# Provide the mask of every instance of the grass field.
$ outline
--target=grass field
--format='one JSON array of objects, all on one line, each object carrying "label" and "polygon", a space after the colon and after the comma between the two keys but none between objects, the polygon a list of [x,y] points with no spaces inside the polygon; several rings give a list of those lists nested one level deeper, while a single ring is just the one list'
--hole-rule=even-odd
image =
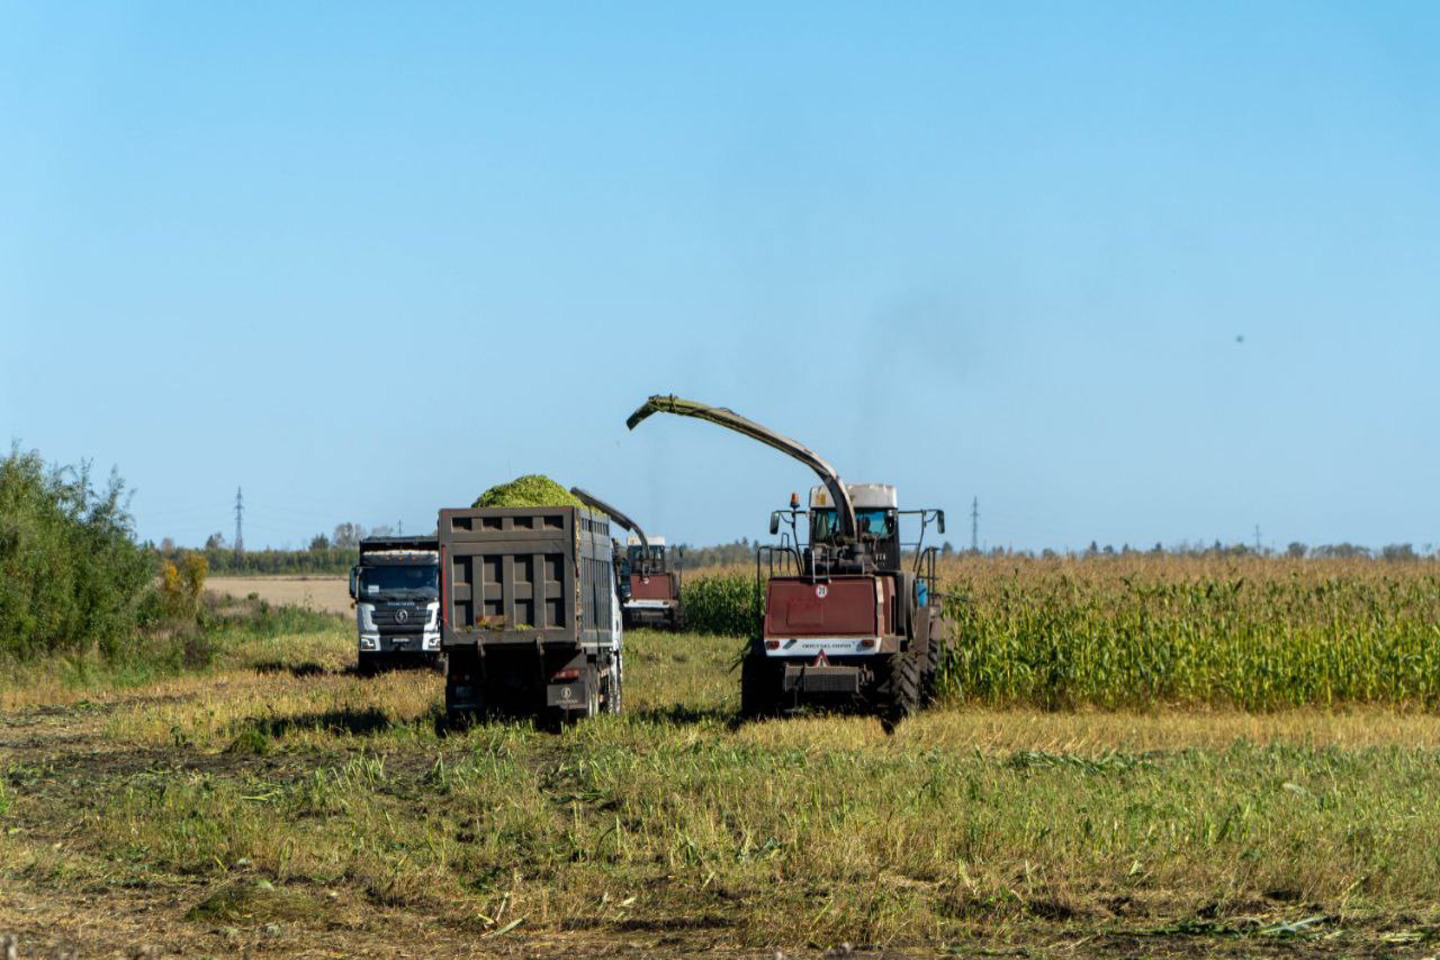
[{"label": "grass field", "polygon": [[808,717],[738,726],[734,638],[629,634],[626,713],[551,735],[520,724],[491,724],[443,737],[435,729],[442,679],[425,671],[362,679],[353,674],[353,626],[337,616],[232,605],[208,670],[139,680],[29,672],[0,686],[0,928],[19,936],[24,957],[72,944],[81,956],[129,956],[144,945],[182,956],[558,956],[818,955],[853,944],[859,953],[1107,956],[1295,954],[1429,956],[1440,926],[1440,718],[1413,706],[1238,711],[1224,706],[1111,710],[953,705],[902,725],[892,737],[866,717]]}]

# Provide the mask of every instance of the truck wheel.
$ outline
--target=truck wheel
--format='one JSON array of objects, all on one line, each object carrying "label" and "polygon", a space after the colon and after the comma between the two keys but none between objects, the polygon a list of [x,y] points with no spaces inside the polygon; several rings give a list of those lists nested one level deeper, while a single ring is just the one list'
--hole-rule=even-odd
[{"label": "truck wheel", "polygon": [[604,681],[604,693],[605,701],[604,708],[607,713],[618,715],[622,710],[622,696],[623,678],[620,668],[620,662],[617,656],[610,663],[608,672]]},{"label": "truck wheel", "polygon": [[446,656],[445,671],[446,686],[445,693],[445,710],[447,722],[451,725],[462,723],[481,713],[484,708],[483,693],[480,686],[479,662],[475,656],[459,652]]},{"label": "truck wheel", "polygon": [[359,652],[358,656],[357,673],[362,677],[374,677],[379,671],[379,658],[375,653]]},{"label": "truck wheel", "polygon": [[746,655],[741,664],[741,718],[752,719],[775,714],[779,705],[779,692],[775,669],[764,657],[751,654]]},{"label": "truck wheel", "polygon": [[890,730],[901,721],[918,713],[921,705],[923,666],[918,650],[893,656],[888,680],[881,696],[882,721]]}]

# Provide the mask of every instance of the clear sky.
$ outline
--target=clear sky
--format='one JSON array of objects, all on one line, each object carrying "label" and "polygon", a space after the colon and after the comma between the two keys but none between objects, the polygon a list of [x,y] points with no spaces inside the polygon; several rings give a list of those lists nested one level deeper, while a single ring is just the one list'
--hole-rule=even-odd
[{"label": "clear sky", "polygon": [[732,407],[815,447],[852,480],[897,483],[903,505],[947,507],[954,542],[967,543],[970,498],[979,496],[984,543],[1034,549],[1207,540],[1285,542],[1440,543],[1440,5],[1296,3],[722,4],[0,3],[0,428],[51,459],[117,465],[132,486],[140,535],[192,543],[233,526],[234,490],[244,485],[248,545],[299,545],[342,519],[428,531],[438,505],[463,505],[492,483],[533,470],[593,489],[674,542],[765,537],[768,512],[812,481],[800,464],[701,422],[659,417],[628,435],[622,420],[650,392],[672,392]]}]

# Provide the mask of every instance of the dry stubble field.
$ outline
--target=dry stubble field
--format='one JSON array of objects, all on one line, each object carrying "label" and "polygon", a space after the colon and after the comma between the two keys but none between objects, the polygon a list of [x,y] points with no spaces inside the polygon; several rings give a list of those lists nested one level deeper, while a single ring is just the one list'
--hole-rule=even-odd
[{"label": "dry stubble field", "polygon": [[213,592],[243,599],[252,593],[272,604],[300,606],[338,614],[348,614],[352,608],[352,602],[348,594],[348,579],[343,576],[312,575],[308,576],[284,576],[210,577],[206,585]]}]

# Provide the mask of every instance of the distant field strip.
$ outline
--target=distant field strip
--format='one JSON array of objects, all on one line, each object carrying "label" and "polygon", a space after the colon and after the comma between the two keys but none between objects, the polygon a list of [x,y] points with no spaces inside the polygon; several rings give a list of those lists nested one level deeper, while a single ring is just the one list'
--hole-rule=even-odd
[{"label": "distant field strip", "polygon": [[215,593],[243,599],[252,593],[272,604],[306,606],[322,611],[347,614],[352,610],[347,577],[318,576],[303,576],[209,577],[205,587]]}]

